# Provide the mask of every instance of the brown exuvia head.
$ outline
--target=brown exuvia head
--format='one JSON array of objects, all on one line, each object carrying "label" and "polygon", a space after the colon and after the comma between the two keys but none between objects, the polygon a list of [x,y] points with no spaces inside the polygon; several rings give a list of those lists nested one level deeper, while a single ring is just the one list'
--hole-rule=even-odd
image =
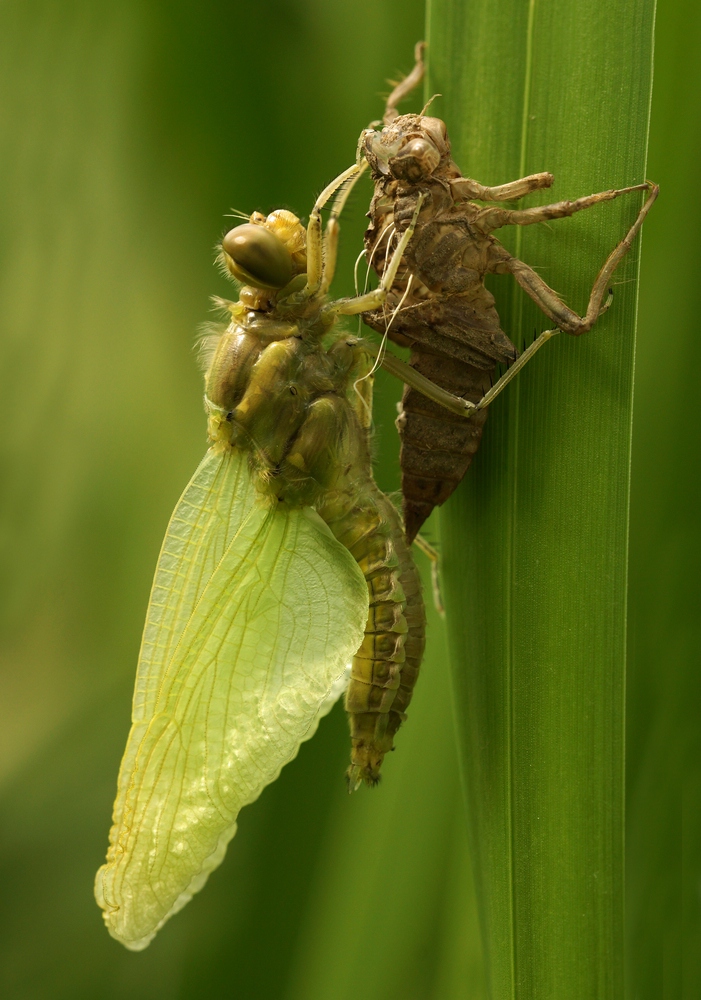
[{"label": "brown exuvia head", "polygon": [[419,115],[402,115],[380,131],[366,130],[361,145],[375,177],[392,175],[395,179],[414,184],[429,179],[439,166],[450,158],[450,147],[444,123],[440,119]]}]

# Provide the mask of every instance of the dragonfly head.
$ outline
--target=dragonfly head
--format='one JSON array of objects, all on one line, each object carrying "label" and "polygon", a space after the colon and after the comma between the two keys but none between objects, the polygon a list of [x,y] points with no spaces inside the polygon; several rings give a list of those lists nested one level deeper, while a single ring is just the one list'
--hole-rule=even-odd
[{"label": "dragonfly head", "polygon": [[415,184],[429,179],[434,172],[451,154],[444,123],[439,119],[421,115],[403,115],[380,131],[368,129],[361,139],[361,145],[374,174],[406,181]]},{"label": "dragonfly head", "polygon": [[230,230],[224,237],[221,244],[221,261],[231,276],[247,285],[258,289],[278,291],[284,288],[298,275],[306,271],[305,230],[298,218],[286,210],[278,210],[267,216],[254,212],[249,221]]}]

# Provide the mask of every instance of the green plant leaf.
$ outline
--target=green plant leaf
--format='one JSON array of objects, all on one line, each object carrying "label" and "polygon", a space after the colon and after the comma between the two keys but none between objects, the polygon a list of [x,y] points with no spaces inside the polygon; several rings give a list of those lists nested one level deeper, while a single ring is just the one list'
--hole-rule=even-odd
[{"label": "green plant leaf", "polygon": [[701,222],[701,205],[695,194],[701,151],[701,60],[701,8],[691,0],[678,0],[660,6],[656,36],[655,90],[653,95],[649,172],[661,186],[660,204],[647,223],[641,277],[640,317],[636,372],[631,499],[629,654],[627,721],[627,774],[626,901],[628,994],[633,1000],[690,999],[701,995],[701,728],[698,721],[701,702],[699,579],[701,564],[701,422],[698,374],[701,356],[699,329],[698,233]]},{"label": "green plant leaf", "polygon": [[[614,306],[589,335],[577,340],[563,335],[547,346],[491,408],[482,448],[462,488],[441,512],[445,586],[470,833],[492,998],[619,998],[623,985],[623,854],[624,692],[629,474],[638,244],[616,272]],[[429,18],[429,91],[445,95],[433,108],[448,124],[455,159],[465,174],[494,185],[543,169],[555,174],[555,188],[526,202],[531,205],[639,183],[644,179],[650,93],[654,3],[590,0],[575,4],[431,0]],[[632,195],[551,225],[502,232],[507,247],[532,265],[577,311],[584,312],[597,269],[636,216],[642,198]],[[549,324],[518,288],[501,279],[493,285],[505,331],[521,346]]]}]

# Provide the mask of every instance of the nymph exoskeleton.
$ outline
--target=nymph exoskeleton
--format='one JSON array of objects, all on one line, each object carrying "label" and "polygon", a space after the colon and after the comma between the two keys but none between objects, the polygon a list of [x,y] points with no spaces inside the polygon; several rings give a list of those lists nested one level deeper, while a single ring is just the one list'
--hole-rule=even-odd
[{"label": "nymph exoskeleton", "polygon": [[[235,830],[238,812],[274,780],[345,688],[352,742],[349,789],[378,782],[381,762],[405,716],[423,652],[425,620],[420,584],[396,511],[373,482],[369,451],[371,393],[370,359],[359,340],[337,330],[337,318],[377,307],[384,299],[411,233],[410,225],[377,291],[351,299],[329,300],[328,291],[335,267],[339,213],[360,167],[354,166],[339,176],[318,198],[306,230],[290,211],[256,214],[223,237],[221,259],[228,272],[243,284],[237,301],[224,303],[231,323],[210,342],[205,385],[211,447],[177,505],[167,530],[153,584],[136,679],[131,730],[120,771],[107,860],[96,876],[96,896],[110,933],[133,951],[146,947],[160,927],[197,892],[220,861]],[[321,208],[336,193],[330,219],[322,235]]]},{"label": "nymph exoskeleton", "polygon": [[[398,115],[397,104],[423,79],[423,43],[418,44],[414,71],[388,97],[382,130],[367,129],[360,137],[359,151],[369,162],[375,187],[365,240],[368,261],[381,277],[409,224],[416,218],[416,229],[383,307],[367,311],[362,318],[369,326],[411,350],[409,367],[387,355],[382,364],[406,382],[398,425],[402,442],[401,460],[406,536],[411,542],[434,507],[443,503],[461,481],[480,443],[488,405],[542,345],[561,330],[577,336],[588,331],[611,303],[610,280],[621,259],[626,255],[658,193],[658,186],[650,182],[523,210],[476,203],[507,202],[552,185],[554,177],[546,171],[492,188],[464,176],[451,158],[446,126],[440,119],[420,114]],[[567,216],[634,191],[648,194],[632,226],[604,263],[594,283],[584,317],[573,311],[529,265],[510,254],[492,233],[506,225],[528,225]],[[493,296],[483,285],[486,274],[511,274],[557,328],[543,332],[521,356],[500,326]],[[498,364],[511,365],[507,373],[491,387],[495,369]]]}]

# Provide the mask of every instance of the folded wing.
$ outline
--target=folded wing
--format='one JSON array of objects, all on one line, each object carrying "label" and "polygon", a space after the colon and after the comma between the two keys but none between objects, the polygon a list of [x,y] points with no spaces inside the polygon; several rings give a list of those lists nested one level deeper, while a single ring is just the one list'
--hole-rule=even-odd
[{"label": "folded wing", "polygon": [[154,581],[137,673],[131,730],[120,771],[107,862],[96,875],[96,896],[110,933],[133,951],[146,947],[159,928],[203,886],[210,872],[221,862],[241,807],[254,800],[313,733],[319,718],[340,688],[345,667],[362,642],[368,607],[367,586],[355,561],[312,510],[265,505],[253,486],[245,454],[208,452],[176,507],[164,541]]}]

